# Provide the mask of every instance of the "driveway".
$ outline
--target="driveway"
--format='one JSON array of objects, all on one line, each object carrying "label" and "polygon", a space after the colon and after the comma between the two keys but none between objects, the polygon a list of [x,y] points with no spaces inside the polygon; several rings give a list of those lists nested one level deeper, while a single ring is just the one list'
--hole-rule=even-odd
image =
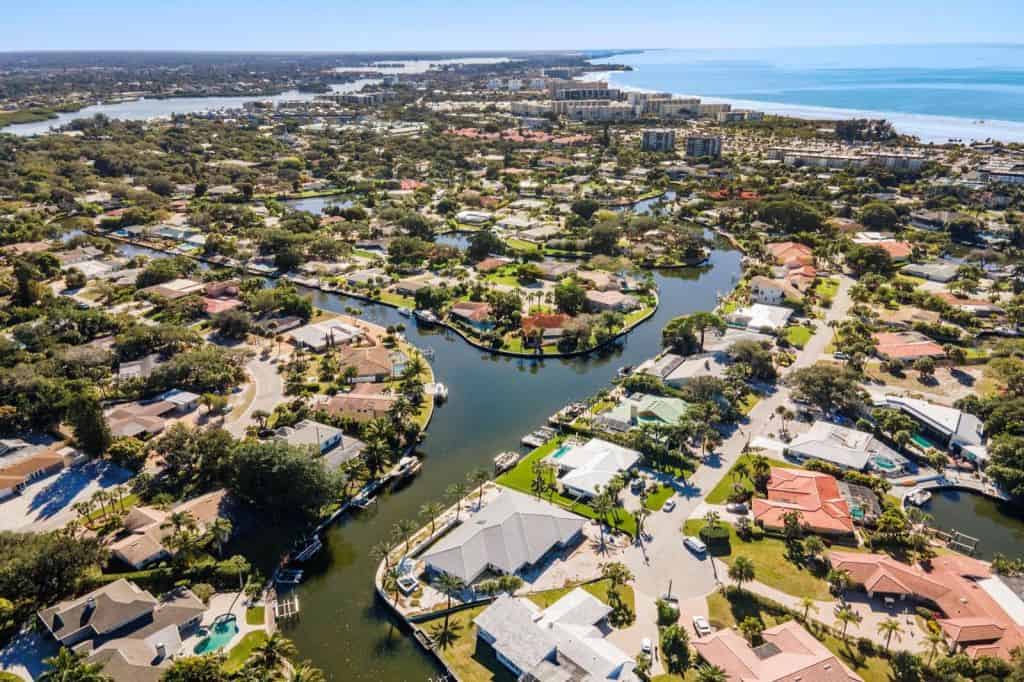
[{"label": "driveway", "polygon": [[279,358],[276,354],[272,353],[265,358],[259,353],[247,363],[246,369],[253,382],[254,392],[252,399],[242,412],[238,415],[232,414],[225,421],[225,429],[236,437],[243,437],[247,427],[257,422],[252,416],[254,412],[261,410],[269,414],[280,403],[284,400],[284,384],[278,370],[278,363],[286,360],[283,356]]},{"label": "driveway", "polygon": [[55,475],[41,479],[27,486],[20,494],[0,503],[0,531],[44,532],[60,528],[79,516],[72,506],[77,502],[89,499],[99,490],[106,489],[125,483],[133,476],[130,472],[108,462],[92,461],[80,466],[66,468]]}]

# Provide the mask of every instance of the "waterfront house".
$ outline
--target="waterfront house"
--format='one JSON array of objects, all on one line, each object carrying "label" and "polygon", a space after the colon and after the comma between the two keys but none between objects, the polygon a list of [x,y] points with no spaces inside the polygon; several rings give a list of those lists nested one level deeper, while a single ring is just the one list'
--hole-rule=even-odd
[{"label": "waterfront house", "polygon": [[308,419],[304,419],[293,426],[287,426],[278,428],[275,433],[275,439],[283,441],[292,446],[308,446],[314,449],[318,454],[322,454],[341,444],[343,437],[343,432],[338,428]]},{"label": "waterfront house", "polygon": [[986,562],[958,554],[940,555],[930,560],[927,566],[906,564],[884,554],[872,554],[832,551],[828,556],[834,570],[847,572],[855,585],[865,590],[869,598],[882,598],[895,601],[911,600],[942,612],[937,621],[950,647],[957,652],[963,652],[972,657],[987,656],[1009,659],[1013,650],[1024,644],[1024,630],[1020,623],[1024,609],[1019,580],[994,574]]},{"label": "waterfront house", "polygon": [[785,514],[792,512],[798,513],[804,527],[810,532],[831,536],[851,536],[854,532],[854,523],[849,506],[842,495],[836,479],[828,474],[811,471],[773,467],[770,472],[766,498],[755,497],[752,501],[752,513],[755,521],[766,529],[779,532],[785,529]]},{"label": "waterfront house", "polygon": [[507,595],[501,596],[474,619],[478,638],[492,648],[497,659],[520,680],[617,680],[621,682],[631,682],[638,679],[633,671],[635,663],[628,655],[605,638],[610,629],[606,623],[612,608],[578,586],[544,610],[529,599]]},{"label": "waterfront house", "polygon": [[493,328],[494,324],[491,318],[491,305],[485,302],[461,301],[452,305],[450,309],[450,314],[459,321],[466,324],[479,331],[486,331]]},{"label": "waterfront house", "polygon": [[587,290],[585,293],[586,304],[588,309],[595,312],[607,311],[626,312],[639,308],[640,304],[635,297],[616,290]]},{"label": "waterfront house", "polygon": [[428,549],[422,557],[429,571],[454,575],[469,584],[488,571],[505,574],[515,574],[540,562],[549,554],[570,547],[581,540],[586,519],[545,501],[511,490],[503,489],[499,495]]},{"label": "waterfront house", "polygon": [[848,470],[863,471],[870,465],[886,475],[897,475],[902,473],[906,460],[871,434],[824,421],[816,421],[807,432],[798,435],[784,448],[784,454],[789,458],[801,463],[811,460],[817,460],[827,462]]},{"label": "waterfront house", "polygon": [[304,346],[314,351],[321,351],[332,346],[342,346],[350,343],[362,337],[364,333],[360,327],[343,321],[339,319],[328,319],[320,322],[308,324],[288,332],[288,336],[294,344]]},{"label": "waterfront house", "polygon": [[798,288],[785,279],[774,279],[762,276],[753,276],[750,281],[750,297],[753,302],[774,306],[788,302],[799,303],[803,301],[804,295]]},{"label": "waterfront house", "polygon": [[875,402],[875,406],[896,409],[913,418],[919,425],[925,437],[940,446],[958,451],[965,448],[984,444],[983,422],[975,415],[953,408],[935,404],[924,400],[893,395],[879,397]]},{"label": "waterfront house", "polygon": [[332,415],[350,418],[360,422],[370,421],[374,419],[388,417],[396,398],[383,384],[359,383],[349,393],[339,393],[322,402],[320,406]]},{"label": "waterfront house", "polygon": [[883,360],[911,362],[920,358],[929,357],[937,360],[945,358],[945,352],[940,345],[921,333],[912,331],[906,332],[879,332],[872,334],[876,345],[875,354]]},{"label": "waterfront house", "polygon": [[406,365],[406,358],[403,353],[380,346],[370,347],[344,347],[338,353],[339,365],[343,374],[349,366],[354,368],[355,374],[352,380],[355,383],[367,383],[384,382],[400,376]]},{"label": "waterfront house", "polygon": [[147,294],[155,296],[171,301],[179,299],[191,295],[201,294],[205,288],[203,284],[190,279],[183,278],[179,278],[167,282],[139,289],[139,293]]},{"label": "waterfront house", "polygon": [[640,461],[640,452],[597,438],[594,438],[581,445],[567,445],[545,458],[558,469],[560,486],[566,494],[589,500],[599,494],[615,476],[632,468]]},{"label": "waterfront house", "polygon": [[728,315],[726,319],[729,324],[757,331],[778,332],[784,328],[793,314],[792,308],[755,303],[746,307],[739,309]]},{"label": "waterfront house", "polygon": [[674,425],[679,423],[687,412],[688,404],[679,398],[636,393],[623,399],[611,409],[597,416],[595,420],[604,427],[621,432],[647,425]]},{"label": "waterfront house", "polygon": [[727,367],[731,364],[728,354],[721,351],[691,355],[673,368],[663,379],[667,385],[677,388],[682,388],[696,378],[703,377],[725,378]]},{"label": "waterfront house", "polygon": [[206,609],[202,601],[187,588],[178,588],[158,599],[129,581],[120,579],[75,599],[62,602],[40,611],[38,615],[45,628],[57,642],[85,655],[87,662],[100,665],[103,673],[117,682],[158,682],[178,654],[192,655],[192,651],[183,651],[182,641],[195,632]]},{"label": "waterfront house", "polygon": [[635,371],[638,374],[645,374],[665,380],[668,375],[685,361],[685,357],[672,353],[666,353],[658,357],[647,360],[639,365]]},{"label": "waterfront house", "polygon": [[696,640],[692,643],[700,658],[724,671],[729,680],[748,682],[796,682],[802,680],[809,682],[858,682],[862,679],[846,667],[844,663],[796,621],[791,620],[764,630],[761,635],[763,643],[755,647],[734,629],[724,629]]},{"label": "waterfront house", "polygon": [[794,242],[780,242],[766,244],[765,249],[777,265],[792,265],[796,266],[805,265],[814,265],[814,260],[813,251],[810,246]]},{"label": "waterfront house", "polygon": [[567,315],[560,313],[536,314],[523,317],[521,321],[521,325],[524,336],[528,341],[539,333],[541,344],[556,341],[562,337],[565,326],[571,318]]}]

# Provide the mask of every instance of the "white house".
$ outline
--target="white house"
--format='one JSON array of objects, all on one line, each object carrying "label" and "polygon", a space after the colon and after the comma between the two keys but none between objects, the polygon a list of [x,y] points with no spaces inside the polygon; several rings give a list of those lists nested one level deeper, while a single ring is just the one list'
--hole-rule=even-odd
[{"label": "white house", "polygon": [[640,458],[640,454],[636,451],[595,437],[584,444],[571,447],[567,450],[558,450],[546,459],[557,466],[561,475],[559,480],[565,492],[582,498],[591,498],[597,495],[611,480],[614,476],[635,466]]}]

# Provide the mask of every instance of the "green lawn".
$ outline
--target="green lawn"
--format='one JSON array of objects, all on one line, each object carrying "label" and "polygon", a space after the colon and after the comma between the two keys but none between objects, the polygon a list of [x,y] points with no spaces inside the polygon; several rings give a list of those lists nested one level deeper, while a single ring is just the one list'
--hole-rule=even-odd
[{"label": "green lawn", "polygon": [[400,307],[410,308],[410,309],[415,307],[415,303],[414,299],[392,292],[386,291],[381,291],[380,293],[379,300]]},{"label": "green lawn", "polygon": [[109,516],[112,512],[116,514],[122,511],[130,511],[139,501],[138,496],[133,493],[129,493],[123,497],[121,501],[114,501],[113,504],[107,502],[104,506],[106,511],[98,505],[85,517],[87,522],[92,522],[102,518],[105,514]]},{"label": "green lawn", "polygon": [[[556,450],[563,440],[563,437],[556,437],[530,453],[525,457],[512,469],[499,476],[495,481],[499,484],[530,495],[534,494],[530,487],[533,480],[532,464]],[[575,500],[556,491],[545,494],[543,499],[587,518],[596,519],[597,517],[589,505]],[[617,509],[609,519],[610,525],[632,536],[636,536],[636,522],[634,516],[622,509]],[[549,473],[550,481],[554,481],[555,476],[553,472]]]},{"label": "green lawn", "polygon": [[534,243],[514,238],[506,239],[506,244],[515,251],[530,252],[539,251],[541,247]]},{"label": "green lawn", "polygon": [[653,306],[645,306],[624,316],[624,329],[639,322],[641,320],[650,315],[653,310]]},{"label": "green lawn", "polygon": [[839,280],[834,278],[821,279],[815,287],[815,293],[822,302],[831,303],[839,289]]},{"label": "green lawn", "polygon": [[802,349],[807,343],[813,335],[813,331],[802,325],[792,325],[784,329],[784,336],[791,345],[797,348]]},{"label": "green lawn", "polygon": [[[574,585],[561,588],[526,595],[529,599],[542,608],[546,608],[554,603],[577,587]],[[608,580],[599,580],[580,586],[585,590],[607,604],[611,602],[608,596],[610,585]],[[632,586],[626,585],[619,589],[623,604],[628,607],[631,611],[635,612],[635,596]]]},{"label": "green lawn", "polygon": [[755,393],[747,393],[741,398],[739,406],[739,411],[744,415],[749,415],[749,414],[761,399],[759,395]]},{"label": "green lawn", "polygon": [[648,496],[645,501],[645,507],[652,511],[659,511],[666,501],[674,495],[675,489],[668,485],[662,485],[655,493]]},{"label": "green lawn", "polygon": [[236,672],[242,669],[248,659],[254,650],[265,642],[268,638],[264,631],[254,631],[244,635],[240,641],[230,651],[224,665],[225,669],[229,672]]},{"label": "green lawn", "polygon": [[246,614],[246,624],[259,626],[265,624],[265,607],[261,606],[258,606],[247,609]]},{"label": "green lawn", "polygon": [[[753,484],[747,477],[737,480],[733,473],[737,465],[743,461],[749,469],[752,459],[751,455],[743,454],[729,472],[706,497],[705,501],[709,504],[725,504],[733,491],[735,482],[748,491],[753,491]],[[798,465],[783,460],[769,459],[770,465],[774,467],[799,469]]]},{"label": "green lawn", "polygon": [[[728,553],[720,553],[711,548],[712,553],[730,566],[737,556],[745,556],[753,562],[757,581],[786,593],[799,597],[807,596],[819,600],[826,600],[830,598],[829,585],[824,579],[813,574],[810,570],[789,561],[786,557],[786,549],[783,540],[775,537],[765,536],[749,541],[740,540],[731,524],[725,524],[730,530],[730,540]],[[705,524],[703,520],[693,519],[686,522],[684,529],[686,535],[696,536]]]}]

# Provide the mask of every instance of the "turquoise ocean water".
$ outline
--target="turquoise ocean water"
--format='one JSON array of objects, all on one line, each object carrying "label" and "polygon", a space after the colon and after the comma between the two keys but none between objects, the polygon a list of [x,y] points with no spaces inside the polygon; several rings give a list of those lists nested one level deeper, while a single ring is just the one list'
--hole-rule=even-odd
[{"label": "turquoise ocean water", "polygon": [[924,141],[941,142],[951,138],[1024,141],[1024,45],[949,45],[945,46],[881,46],[838,48],[679,50],[655,50],[594,61],[595,65],[614,63],[631,65],[634,71],[608,73],[610,82],[622,87],[700,96],[711,101],[724,100],[774,113],[810,118],[836,118],[854,116],[887,117],[902,132],[919,136]]}]

